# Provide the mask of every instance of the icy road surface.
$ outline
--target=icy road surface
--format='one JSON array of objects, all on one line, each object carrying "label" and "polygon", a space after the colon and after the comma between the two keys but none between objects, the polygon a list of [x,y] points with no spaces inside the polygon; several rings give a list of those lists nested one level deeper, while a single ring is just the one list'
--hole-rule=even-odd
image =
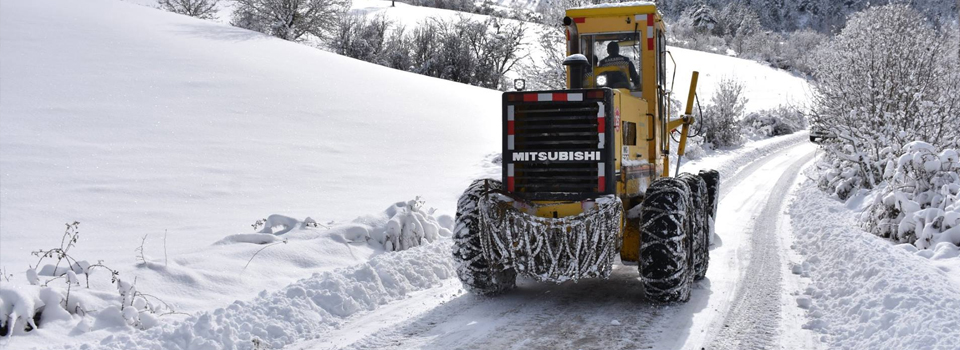
[{"label": "icy road surface", "polygon": [[644,300],[635,265],[617,265],[610,280],[590,280],[560,285],[521,280],[517,289],[500,296],[488,298],[465,293],[457,279],[448,280],[440,287],[419,292],[402,301],[396,302],[350,320],[340,328],[316,339],[290,345],[290,349],[376,348],[461,349],[489,348],[512,349],[602,348],[607,349],[732,349],[811,348],[816,346],[811,334],[800,327],[802,320],[794,305],[784,304],[783,275],[788,273],[781,255],[788,247],[781,246],[779,236],[790,234],[783,213],[790,188],[794,185],[802,167],[814,157],[815,145],[800,143],[749,164],[723,180],[717,226],[721,240],[711,249],[711,262],[707,278],[697,284],[688,304],[657,305]]}]

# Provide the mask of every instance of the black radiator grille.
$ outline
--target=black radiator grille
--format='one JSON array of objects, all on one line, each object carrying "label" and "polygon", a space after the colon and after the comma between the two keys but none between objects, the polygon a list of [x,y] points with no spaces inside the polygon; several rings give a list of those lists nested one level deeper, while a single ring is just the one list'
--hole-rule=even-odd
[{"label": "black radiator grille", "polygon": [[598,169],[597,162],[581,162],[577,163],[515,163],[515,192],[535,193],[539,192],[554,193],[588,192],[593,193],[598,191]]},{"label": "black radiator grille", "polygon": [[[610,158],[611,137],[605,132],[609,123],[609,104],[605,103],[609,92],[595,89],[593,94],[583,94],[584,99],[577,101],[540,101],[528,99],[532,93],[505,93],[504,127],[504,175],[508,190],[520,196],[533,200],[578,200],[592,197],[611,191],[605,178],[612,167]],[[546,92],[554,96],[563,92]],[[544,92],[538,92],[533,95],[544,95]]]},{"label": "black radiator grille", "polygon": [[558,102],[547,104],[541,103],[515,106],[515,151],[534,150],[546,150],[597,149],[599,141],[597,117],[599,106],[596,102]]}]

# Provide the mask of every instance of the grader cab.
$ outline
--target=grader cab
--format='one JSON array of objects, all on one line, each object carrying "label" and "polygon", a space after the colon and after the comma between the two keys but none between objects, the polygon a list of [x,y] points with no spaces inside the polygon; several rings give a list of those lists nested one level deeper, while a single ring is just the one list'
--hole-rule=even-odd
[{"label": "grader cab", "polygon": [[454,257],[458,264],[458,275],[466,287],[477,294],[498,294],[514,287],[519,273],[541,281],[561,281],[609,277],[616,260],[638,264],[646,296],[655,301],[687,301],[692,281],[705,277],[709,245],[718,194],[719,173],[709,170],[695,175],[670,173],[670,132],[681,133],[676,155],[682,156],[689,126],[695,121],[691,113],[698,73],[693,74],[685,115],[672,116],[667,81],[664,25],[655,5],[633,3],[569,9],[564,19],[567,41],[567,90],[505,92],[502,99],[503,140],[501,181],[487,179],[474,181],[459,200],[456,219]]}]

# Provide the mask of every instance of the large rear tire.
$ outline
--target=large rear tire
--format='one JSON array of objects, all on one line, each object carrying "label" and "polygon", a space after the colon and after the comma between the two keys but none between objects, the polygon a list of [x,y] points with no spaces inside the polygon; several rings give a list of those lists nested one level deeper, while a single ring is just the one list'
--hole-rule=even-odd
[{"label": "large rear tire", "polygon": [[659,178],[648,187],[641,208],[641,226],[640,273],[647,298],[660,302],[686,302],[690,296],[690,286],[693,276],[691,240],[687,234],[687,203],[690,191],[685,182],[676,178]]},{"label": "large rear tire", "polygon": [[464,285],[469,291],[479,295],[494,295],[514,288],[516,284],[516,273],[514,269],[504,269],[502,265],[487,260],[483,253],[481,243],[479,201],[488,192],[502,189],[502,182],[494,180],[475,180],[465,191],[459,199],[455,222],[453,256],[457,266],[457,274]]},{"label": "large rear tire", "polygon": [[705,181],[699,176],[687,173],[683,173],[678,178],[686,183],[690,190],[687,205],[687,230],[693,251],[694,281],[702,280],[706,273],[709,261],[709,219],[707,211],[708,204],[707,199],[708,193]]}]

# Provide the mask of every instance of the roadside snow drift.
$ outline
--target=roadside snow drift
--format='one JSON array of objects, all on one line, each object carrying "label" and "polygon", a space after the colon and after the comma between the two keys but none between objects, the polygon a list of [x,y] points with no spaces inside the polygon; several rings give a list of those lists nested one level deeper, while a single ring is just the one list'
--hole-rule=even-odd
[{"label": "roadside snow drift", "polygon": [[450,239],[442,242],[392,254],[380,255],[363,264],[320,274],[301,280],[273,293],[263,292],[253,301],[237,301],[227,307],[201,313],[179,322],[163,324],[140,333],[111,335],[99,342],[96,347],[102,349],[128,349],[132,348],[176,350],[197,349],[252,349],[259,343],[269,348],[278,349],[297,340],[316,338],[343,323],[344,319],[358,312],[373,310],[388,302],[406,297],[409,293],[437,286],[445,279],[456,276],[449,253],[452,248]]},{"label": "roadside snow drift", "polygon": [[793,273],[810,278],[810,283],[797,298],[797,305],[808,310],[809,322],[805,327],[822,333],[821,340],[830,349],[922,349],[955,350],[959,345],[957,336],[960,322],[960,260],[957,256],[957,246],[945,242],[928,256],[917,254],[917,249],[909,244],[895,245],[884,239],[858,229],[855,210],[821,192],[813,181],[808,180],[799,186],[797,197],[789,209],[795,237],[794,249],[804,258],[793,267]]}]

